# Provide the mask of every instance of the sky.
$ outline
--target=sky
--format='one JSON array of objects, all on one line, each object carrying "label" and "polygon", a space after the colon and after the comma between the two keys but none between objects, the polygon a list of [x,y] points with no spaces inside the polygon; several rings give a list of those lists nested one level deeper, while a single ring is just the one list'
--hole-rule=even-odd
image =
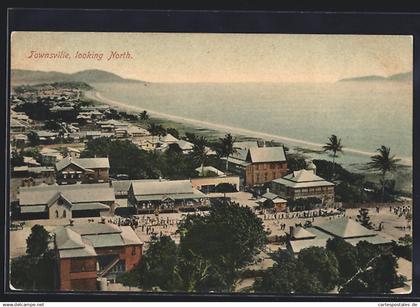
[{"label": "sky", "polygon": [[[386,76],[412,70],[413,62],[412,36],[368,35],[315,35],[281,34],[218,34],[196,33],[130,33],[74,32],[13,32],[11,43],[11,68],[71,73],[88,69],[99,69],[115,73],[122,77],[153,82],[334,82],[343,78],[367,75],[377,75]],[[69,53],[69,58],[57,59],[34,58],[37,53],[61,53]],[[101,60],[90,58],[80,59],[75,56],[77,52],[81,54],[102,54]],[[118,59],[114,57],[108,60],[112,52],[124,55]]]}]

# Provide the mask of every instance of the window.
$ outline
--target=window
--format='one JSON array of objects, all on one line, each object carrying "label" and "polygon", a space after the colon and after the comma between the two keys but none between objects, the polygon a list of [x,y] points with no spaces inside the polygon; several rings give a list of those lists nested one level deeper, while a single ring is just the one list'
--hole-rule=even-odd
[{"label": "window", "polygon": [[273,163],[270,164],[270,169],[274,169],[275,168],[275,164]]},{"label": "window", "polygon": [[276,173],[274,172],[272,172],[272,175],[273,179],[276,179]]},{"label": "window", "polygon": [[70,272],[74,273],[81,272],[89,272],[96,271],[96,260],[91,258],[84,258],[79,259],[72,259],[70,263]]},{"label": "window", "polygon": [[136,247],[134,246],[133,245],[131,254],[132,256],[136,255]]},{"label": "window", "polygon": [[266,173],[264,173],[264,180],[267,181],[268,179],[268,174]]},{"label": "window", "polygon": [[59,217],[59,213],[57,209],[55,212],[55,218],[58,218]]},{"label": "window", "polygon": [[62,217],[65,218],[66,218],[66,210],[63,210],[63,212]]}]

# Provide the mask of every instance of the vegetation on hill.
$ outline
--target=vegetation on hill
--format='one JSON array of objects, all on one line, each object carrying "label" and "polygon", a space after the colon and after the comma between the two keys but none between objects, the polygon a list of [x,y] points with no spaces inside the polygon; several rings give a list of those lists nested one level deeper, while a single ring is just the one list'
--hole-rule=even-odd
[{"label": "vegetation on hill", "polygon": [[13,69],[11,72],[11,83],[26,83],[30,84],[39,83],[66,82],[72,81],[73,82],[97,83],[104,82],[142,82],[144,81],[129,79],[125,79],[115,74],[106,71],[93,69],[91,70],[85,70],[70,74],[59,72],[53,72],[37,71],[27,70]]},{"label": "vegetation on hill", "polygon": [[377,81],[394,81],[403,82],[412,81],[413,75],[414,74],[410,71],[411,72],[400,73],[392,75],[388,77],[381,76],[375,75],[370,75],[366,76],[354,77],[341,79],[337,82],[356,82]]},{"label": "vegetation on hill", "polygon": [[71,81],[62,81],[60,82],[42,83],[38,84],[26,85],[22,85],[14,87],[15,92],[19,94],[22,93],[30,91],[35,91],[51,89],[72,89],[87,90],[91,90],[94,88],[85,82]]}]

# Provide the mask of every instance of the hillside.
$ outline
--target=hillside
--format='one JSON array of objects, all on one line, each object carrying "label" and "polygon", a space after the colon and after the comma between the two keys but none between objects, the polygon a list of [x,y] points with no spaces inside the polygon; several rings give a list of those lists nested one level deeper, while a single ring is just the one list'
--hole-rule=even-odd
[{"label": "hillside", "polygon": [[377,81],[391,81],[404,82],[408,82],[412,81],[412,76],[413,78],[412,72],[404,72],[406,73],[401,73],[392,75],[388,77],[386,77],[375,75],[362,76],[358,77],[346,78],[338,80],[338,82],[356,82]]},{"label": "hillside", "polygon": [[11,72],[11,84],[35,84],[39,83],[60,82],[72,81],[77,82],[95,83],[108,82],[144,82],[144,81],[129,79],[125,79],[115,74],[106,71],[100,70],[86,70],[70,74],[52,71],[51,72],[39,71],[12,69]]}]

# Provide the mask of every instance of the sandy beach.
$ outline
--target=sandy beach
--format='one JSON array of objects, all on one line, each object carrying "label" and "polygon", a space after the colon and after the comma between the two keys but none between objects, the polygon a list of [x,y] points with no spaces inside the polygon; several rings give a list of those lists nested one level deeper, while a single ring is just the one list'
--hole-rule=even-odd
[{"label": "sandy beach", "polygon": [[[261,138],[285,143],[289,145],[302,147],[317,151],[322,151],[323,144],[272,134],[262,132],[258,132],[246,129],[220,124],[213,123],[205,121],[192,119],[166,113],[160,112],[139,106],[135,106],[105,97],[99,91],[90,91],[85,93],[86,97],[118,108],[126,111],[139,112],[146,111],[150,114],[159,118],[166,119],[185,124],[191,125],[196,127],[212,129],[226,133],[232,133],[250,137]],[[344,152],[360,156],[363,156],[369,158],[377,153],[366,151],[346,147]],[[412,159],[408,158],[399,158],[401,159],[400,163],[407,166],[412,166]]]}]

